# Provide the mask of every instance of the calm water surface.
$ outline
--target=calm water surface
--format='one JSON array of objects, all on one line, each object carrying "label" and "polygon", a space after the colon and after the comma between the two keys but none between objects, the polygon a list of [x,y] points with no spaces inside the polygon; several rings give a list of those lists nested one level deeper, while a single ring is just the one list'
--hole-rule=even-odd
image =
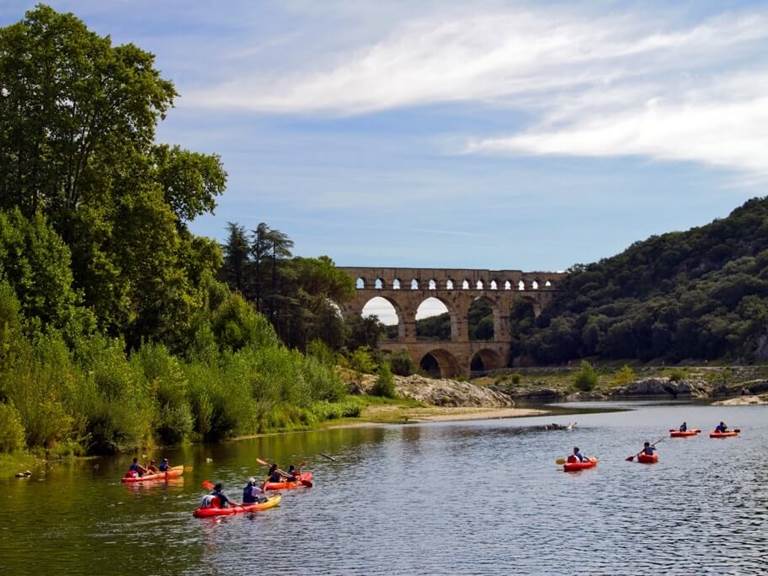
[{"label": "calm water surface", "polygon": [[[255,574],[259,572],[306,574],[698,574],[768,574],[768,408],[635,404],[632,411],[579,415],[577,430],[543,432],[525,427],[572,420],[572,416],[334,430],[269,437],[211,447],[195,447],[170,453],[173,462],[195,466],[182,480],[166,485],[124,487],[117,480],[130,461],[126,458],[83,462],[51,468],[43,479],[0,481],[0,574]],[[273,458],[282,463],[306,459],[315,473],[315,488],[286,492],[281,507],[255,515],[201,521],[192,517],[204,479],[223,480],[227,492],[238,500],[245,477],[264,471],[255,464],[256,457]],[[666,438],[666,429],[686,419],[691,427],[710,429],[721,419],[743,430],[742,437],[725,440]],[[600,458],[599,468],[566,475],[553,462],[576,445]],[[658,465],[630,464],[623,459],[661,436]],[[319,452],[333,454],[337,463],[320,458]]]}]

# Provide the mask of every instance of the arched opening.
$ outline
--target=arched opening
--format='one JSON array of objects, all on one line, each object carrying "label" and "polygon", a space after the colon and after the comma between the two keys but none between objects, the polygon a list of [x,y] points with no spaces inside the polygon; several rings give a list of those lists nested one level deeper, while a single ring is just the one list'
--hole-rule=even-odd
[{"label": "arched opening", "polygon": [[400,290],[401,288],[401,281],[397,278],[393,279],[392,288],[394,290]]},{"label": "arched opening", "polygon": [[504,284],[504,290],[511,290],[512,286],[510,281],[506,280]]},{"label": "arched opening", "polygon": [[380,278],[376,278],[374,283],[374,287],[376,290],[380,290],[383,289],[384,284],[382,279]]},{"label": "arched opening", "polygon": [[548,288],[552,287],[552,285],[551,281],[547,280],[544,286]]},{"label": "arched opening", "polygon": [[430,279],[428,282],[428,289],[431,290],[436,290],[437,288],[437,284],[435,280],[434,279]]},{"label": "arched opening", "polygon": [[490,289],[493,290],[497,290],[498,288],[498,283],[495,281],[497,280],[492,280],[490,284]]},{"label": "arched opening", "polygon": [[525,284],[523,280],[520,280],[518,283],[518,290],[523,291],[525,290]]},{"label": "arched opening", "polygon": [[469,339],[473,341],[487,341],[494,340],[495,336],[495,317],[493,303],[485,298],[481,297],[475,299],[470,306],[467,319],[469,335]]},{"label": "arched opening", "polygon": [[356,288],[357,289],[364,289],[365,287],[365,281],[362,277],[358,277],[355,282]]},{"label": "arched opening", "polygon": [[470,288],[470,284],[468,280],[466,278],[462,283],[462,288],[463,290],[467,290]]},{"label": "arched opening", "polygon": [[476,283],[476,289],[481,290],[485,289],[484,288],[484,284],[482,280],[478,280]]},{"label": "arched opening", "polygon": [[447,290],[453,290],[454,288],[454,284],[453,280],[449,279],[446,282],[446,286],[445,286]]},{"label": "arched opening", "polygon": [[451,339],[452,329],[452,321],[450,313],[446,305],[440,300],[434,297],[428,297],[417,308],[415,317],[416,323],[416,337],[421,340],[440,341],[447,341]]},{"label": "arched opening", "polygon": [[419,283],[417,279],[412,279],[410,284],[411,290],[418,290],[419,288]]},{"label": "arched opening", "polygon": [[533,280],[535,281],[532,281],[531,286],[533,290],[538,290],[539,286],[539,284],[537,280]]},{"label": "arched opening", "polygon": [[472,375],[479,375],[484,374],[490,371],[499,369],[503,367],[502,357],[494,351],[489,349],[483,349],[474,354],[471,360],[470,371]]},{"label": "arched opening", "polygon": [[437,349],[429,352],[422,357],[419,364],[421,370],[432,377],[453,377],[461,374],[461,369],[453,355],[446,351],[441,349]]},{"label": "arched opening", "polygon": [[384,336],[388,339],[392,340],[404,337],[404,325],[401,320],[399,311],[389,299],[377,296],[367,301],[363,308],[361,316],[364,318],[375,317],[385,328]]}]

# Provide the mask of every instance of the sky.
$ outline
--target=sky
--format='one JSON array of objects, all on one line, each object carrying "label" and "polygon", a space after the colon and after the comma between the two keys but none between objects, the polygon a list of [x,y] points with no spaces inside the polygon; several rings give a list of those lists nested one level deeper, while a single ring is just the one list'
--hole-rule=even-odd
[{"label": "sky", "polygon": [[[651,235],[693,227],[724,216],[748,198],[763,195],[768,175],[768,2],[540,2],[424,0],[283,0],[279,1],[67,0],[49,2],[57,10],[75,12],[94,32],[111,35],[115,44],[131,42],[156,54],[156,65],[182,95],[158,130],[158,140],[220,155],[230,178],[215,212],[191,223],[194,232],[224,240],[226,222],[237,222],[252,230],[262,221],[294,238],[297,255],[330,255],[338,265],[556,270],[610,256]],[[0,3],[0,26],[18,21],[34,1],[4,0]]]}]

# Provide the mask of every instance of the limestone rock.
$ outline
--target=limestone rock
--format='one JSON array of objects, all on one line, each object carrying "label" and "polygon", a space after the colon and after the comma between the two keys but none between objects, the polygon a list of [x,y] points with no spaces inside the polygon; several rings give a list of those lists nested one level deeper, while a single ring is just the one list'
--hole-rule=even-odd
[{"label": "limestone rock", "polygon": [[625,386],[614,389],[610,392],[611,397],[671,396],[674,398],[681,396],[689,396],[704,397],[709,396],[710,388],[708,384],[702,381],[692,380],[678,380],[674,381],[667,377],[652,377],[643,379],[637,380]]}]

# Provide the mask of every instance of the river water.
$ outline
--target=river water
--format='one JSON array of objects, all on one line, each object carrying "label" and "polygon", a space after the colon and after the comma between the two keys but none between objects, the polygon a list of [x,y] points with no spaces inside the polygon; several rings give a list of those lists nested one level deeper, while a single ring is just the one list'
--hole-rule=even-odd
[{"label": "river water", "polygon": [[[631,411],[503,420],[341,429],[272,436],[214,446],[189,447],[168,453],[173,462],[194,466],[179,482],[146,486],[126,486],[117,481],[129,462],[129,457],[72,463],[51,468],[44,477],[0,482],[0,575],[33,574],[123,575],[128,574],[361,574],[530,574],[735,575],[768,573],[768,407],[716,407],[696,405],[627,404]],[[239,501],[244,478],[264,471],[254,463],[257,457],[285,462],[307,460],[315,474],[315,488],[285,492],[281,507],[258,514],[203,520],[192,518],[204,479],[223,481],[227,493]],[[708,431],[721,419],[743,431],[739,438],[712,441],[706,434],[688,439],[667,439],[666,429],[683,421]],[[569,475],[553,464],[576,445],[601,459],[598,468]],[[625,458],[661,436],[658,465],[626,463]],[[550,421],[563,423],[576,419],[579,425],[572,432],[535,429]],[[336,463],[321,457],[320,453],[332,454]]]}]

